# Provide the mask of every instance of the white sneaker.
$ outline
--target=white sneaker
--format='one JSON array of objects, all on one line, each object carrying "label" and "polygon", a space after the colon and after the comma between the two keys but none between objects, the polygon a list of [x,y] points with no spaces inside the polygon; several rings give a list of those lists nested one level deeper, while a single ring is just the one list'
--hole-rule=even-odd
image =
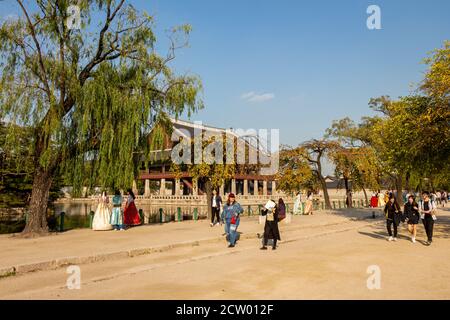
[{"label": "white sneaker", "polygon": [[213,223],[210,223],[210,227],[213,227],[214,226]]},{"label": "white sneaker", "polygon": [[416,241],[414,237],[412,237],[411,241],[413,242],[411,243],[416,243]]},{"label": "white sneaker", "polygon": [[395,241],[397,241],[397,238],[395,237],[392,239]]},{"label": "white sneaker", "polygon": [[388,241],[393,241],[394,238],[391,236],[389,236],[388,239]]}]

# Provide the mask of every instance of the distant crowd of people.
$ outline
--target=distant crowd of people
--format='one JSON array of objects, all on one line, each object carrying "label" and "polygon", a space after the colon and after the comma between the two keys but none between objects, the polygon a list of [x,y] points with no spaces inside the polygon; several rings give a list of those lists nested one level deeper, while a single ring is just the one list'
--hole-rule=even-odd
[{"label": "distant crowd of people", "polygon": [[[409,193],[403,194],[405,204],[402,210],[397,201],[397,195],[393,190],[389,190],[384,193],[378,192],[373,194],[369,205],[374,208],[382,207],[386,218],[386,227],[388,234],[387,241],[398,241],[398,226],[402,223],[406,223],[413,243],[416,243],[417,226],[421,220],[427,236],[426,245],[431,245],[433,238],[433,228],[436,220],[437,198],[444,207],[450,199],[447,191],[439,191],[435,193],[423,192],[420,198],[417,194]],[[132,190],[128,188],[125,202],[120,190],[116,190],[111,202],[106,192],[102,193],[98,200],[99,203],[93,219],[92,230],[125,230],[130,227],[141,224],[141,218],[134,202],[135,196]],[[234,193],[228,193],[226,203],[214,189],[211,200],[211,227],[224,225],[224,230],[229,248],[234,248],[239,238],[238,229],[241,215],[244,211],[242,207],[237,201]],[[261,250],[267,250],[268,243],[270,242],[274,251],[277,247],[277,243],[281,238],[278,223],[286,217],[286,207],[282,198],[277,201],[269,200],[260,212],[265,218],[264,232],[262,238],[262,245]],[[301,210],[303,214],[313,215],[313,193],[308,192],[304,206]],[[293,210],[295,212],[299,211],[302,204],[301,194],[298,193],[295,200]]]},{"label": "distant crowd of people", "polygon": [[[373,193],[370,202],[370,207],[374,208],[379,207],[384,208],[386,204],[392,196],[397,197],[397,192],[393,190],[386,190],[384,193],[380,191]],[[443,208],[450,200],[450,194],[444,190],[433,192],[426,192],[429,194],[429,198],[436,203],[440,202]],[[416,199],[420,198],[421,194],[417,192],[413,193],[414,192],[408,192],[404,191],[402,194],[403,202],[407,202],[410,195],[413,195]]]}]

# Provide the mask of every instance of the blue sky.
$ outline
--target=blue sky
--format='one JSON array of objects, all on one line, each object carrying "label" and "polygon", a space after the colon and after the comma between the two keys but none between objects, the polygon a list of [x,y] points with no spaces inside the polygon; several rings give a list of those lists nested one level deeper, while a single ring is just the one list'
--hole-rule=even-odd
[{"label": "blue sky", "polygon": [[[450,1],[445,0],[415,1],[409,0],[373,1],[355,0],[330,1],[216,0],[155,0],[134,2],[138,8],[144,8],[155,16],[159,30],[181,23],[190,23],[193,27],[189,48],[180,53],[174,66],[179,73],[188,71],[200,75],[203,81],[205,109],[191,118],[216,126],[240,128],[280,128],[280,142],[295,145],[307,139],[321,137],[332,120],[348,116],[356,120],[371,113],[367,105],[370,98],[385,95],[395,97],[408,94],[414,84],[421,80],[425,67],[421,62],[429,51],[441,46],[444,40],[450,39]],[[382,30],[368,30],[366,26],[367,15],[366,10],[370,4],[377,4],[381,9]],[[248,92],[246,100],[241,97]]]},{"label": "blue sky", "polygon": [[[189,48],[181,51],[172,66],[180,73],[190,72],[200,76],[204,86],[203,96],[206,108],[189,120],[200,120],[207,124],[228,128],[279,128],[281,143],[295,145],[312,138],[320,138],[333,119],[338,119],[347,116],[357,120],[362,116],[372,114],[367,104],[370,98],[385,95],[395,97],[408,94],[414,84],[421,80],[425,67],[421,62],[430,50],[442,46],[443,41],[450,38],[450,0],[389,0],[294,1],[282,0],[130,0],[133,5],[155,16],[158,37],[164,41],[164,29],[184,23],[190,23],[193,27]],[[368,30],[366,26],[367,15],[366,10],[371,3],[381,7],[382,30]],[[18,13],[17,4],[11,0],[0,1],[1,16]]]}]

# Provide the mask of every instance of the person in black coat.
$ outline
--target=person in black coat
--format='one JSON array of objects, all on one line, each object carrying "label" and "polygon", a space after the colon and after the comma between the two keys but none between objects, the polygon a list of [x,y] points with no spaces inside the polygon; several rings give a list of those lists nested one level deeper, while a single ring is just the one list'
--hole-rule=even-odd
[{"label": "person in black coat", "polygon": [[[222,207],[222,199],[220,195],[218,195],[216,190],[214,188],[213,193],[211,200],[212,211],[211,220],[210,226],[212,227],[217,224],[221,224],[220,212]],[[215,223],[215,219],[216,217],[216,221]]]},{"label": "person in black coat", "polygon": [[276,251],[276,245],[278,240],[281,240],[278,225],[279,213],[279,209],[277,205],[271,209],[263,208],[261,212],[263,216],[266,216],[266,220],[264,230],[264,240],[261,250],[267,250],[268,239],[273,239],[273,244],[272,249]]},{"label": "person in black coat", "polygon": [[411,240],[414,244],[416,242],[417,226],[420,220],[419,205],[416,203],[413,195],[408,196],[408,201],[404,206],[404,213],[406,217],[408,225],[408,230],[411,234]]},{"label": "person in black coat", "polygon": [[[392,194],[388,201],[386,204],[384,210],[385,216],[386,214],[387,230],[389,235],[388,240],[389,241],[397,241],[397,228],[401,220],[401,212],[400,207],[395,198]],[[392,224],[394,229],[394,234],[392,234]]]}]

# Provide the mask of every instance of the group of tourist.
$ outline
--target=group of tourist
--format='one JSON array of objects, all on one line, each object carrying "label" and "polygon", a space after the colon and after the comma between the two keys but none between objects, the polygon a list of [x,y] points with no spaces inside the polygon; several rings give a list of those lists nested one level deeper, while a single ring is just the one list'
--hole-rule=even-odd
[{"label": "group of tourist", "polygon": [[136,197],[130,188],[127,192],[127,198],[125,204],[120,190],[116,190],[114,195],[112,198],[112,205],[110,205],[108,195],[104,191],[98,200],[99,204],[93,218],[92,229],[98,231],[114,230],[118,231],[122,231],[129,227],[141,224],[141,219],[134,202]]},{"label": "group of tourist", "polygon": [[389,199],[384,208],[384,212],[386,217],[388,236],[388,241],[397,241],[398,227],[401,222],[407,223],[409,231],[411,235],[411,242],[416,243],[417,227],[421,219],[427,236],[426,245],[431,245],[433,238],[433,229],[435,220],[437,220],[436,215],[436,207],[437,209],[436,201],[431,198],[429,192],[424,192],[422,195],[422,199],[417,203],[414,195],[411,194],[407,196],[407,201],[402,212],[394,194],[390,195]]},{"label": "group of tourist", "polygon": [[[379,191],[372,194],[370,201],[370,207],[375,208],[379,207],[384,208],[387,203],[392,196],[397,196],[397,192],[393,190],[386,190],[384,193]],[[448,192],[444,190],[440,191],[432,192],[429,193],[429,198],[436,203],[437,203],[439,199],[443,208],[446,205],[450,199],[450,196]],[[420,197],[420,193],[410,193],[406,191],[402,193],[403,202],[407,202],[409,196],[413,194],[416,198]]]},{"label": "group of tourist", "polygon": [[[228,247],[231,248],[235,247],[238,237],[238,232],[237,230],[240,223],[240,216],[244,211],[241,205],[236,200],[235,193],[229,193],[226,202],[222,207],[222,199],[214,189],[211,201],[212,212],[212,216],[210,225],[211,227],[224,224],[226,238],[229,244]],[[278,227],[278,222],[282,220],[286,215],[286,208],[283,199],[280,198],[277,204],[271,199],[261,211],[261,215],[266,217],[264,230],[262,250],[267,250],[267,246],[269,239],[272,240],[272,249],[275,250],[277,246],[277,241],[281,239]],[[268,206],[269,202],[274,205]],[[222,208],[222,215],[219,214]]]},{"label": "group of tourist", "polygon": [[[416,243],[417,227],[421,219],[427,236],[426,245],[431,245],[433,238],[433,229],[436,218],[436,212],[437,206],[436,201],[437,197],[446,205],[448,194],[444,190],[438,194],[423,193],[421,200],[417,204],[414,194],[406,194],[407,201],[402,211],[396,199],[396,194],[392,191],[379,192],[371,197],[371,207],[382,207],[385,214],[389,241],[397,241],[398,227],[402,222],[407,224],[412,243]],[[141,219],[134,202],[136,197],[130,188],[127,192],[127,198],[124,203],[121,192],[117,189],[112,199],[112,205],[110,205],[108,195],[104,191],[99,199],[99,204],[94,216],[92,226],[92,230],[124,230],[129,227],[141,224]],[[221,196],[214,189],[211,201],[212,213],[210,227],[224,224],[225,232],[230,249],[235,247],[238,236],[237,230],[240,223],[240,216],[244,210],[236,200],[234,193],[229,193],[225,204],[223,204]],[[277,204],[271,199],[261,211],[261,215],[266,217],[263,238],[262,250],[267,250],[268,239],[272,239],[272,249],[276,249],[277,241],[281,239],[278,224],[286,215],[286,208],[282,198],[280,198]],[[308,194],[303,214],[312,214],[313,202],[312,192]],[[301,202],[301,194],[298,194],[294,205],[294,212]]]}]

